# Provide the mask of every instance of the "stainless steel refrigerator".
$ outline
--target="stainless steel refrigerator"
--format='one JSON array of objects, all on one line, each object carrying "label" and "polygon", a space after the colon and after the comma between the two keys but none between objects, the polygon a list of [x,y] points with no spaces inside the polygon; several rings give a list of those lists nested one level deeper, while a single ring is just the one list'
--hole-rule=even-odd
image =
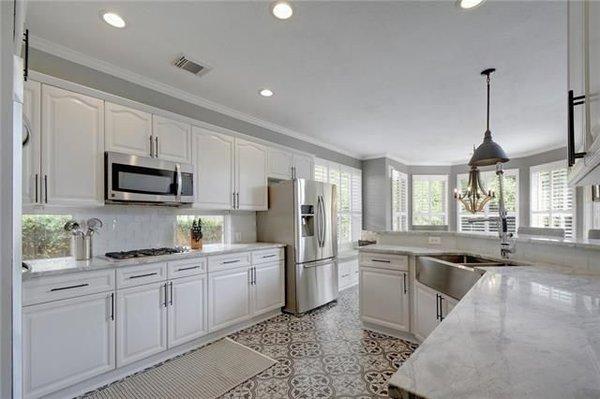
[{"label": "stainless steel refrigerator", "polygon": [[337,198],[335,185],[302,179],[275,182],[269,186],[269,211],[257,212],[257,237],[259,241],[286,243],[286,303],[284,311],[297,314],[303,313],[337,299],[338,295],[337,234]]}]

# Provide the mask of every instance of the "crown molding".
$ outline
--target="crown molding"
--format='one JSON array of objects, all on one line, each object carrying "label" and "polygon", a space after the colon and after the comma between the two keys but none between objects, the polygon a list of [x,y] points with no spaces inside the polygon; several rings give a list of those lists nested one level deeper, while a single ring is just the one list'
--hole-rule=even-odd
[{"label": "crown molding", "polygon": [[58,57],[128,81],[135,84],[139,85],[193,104],[243,121],[286,136],[291,137],[358,160],[362,159],[362,155],[342,148],[338,145],[322,141],[309,135],[292,130],[279,125],[239,111],[163,83],[82,53],[67,47],[37,36],[30,35],[30,43],[31,47]]}]

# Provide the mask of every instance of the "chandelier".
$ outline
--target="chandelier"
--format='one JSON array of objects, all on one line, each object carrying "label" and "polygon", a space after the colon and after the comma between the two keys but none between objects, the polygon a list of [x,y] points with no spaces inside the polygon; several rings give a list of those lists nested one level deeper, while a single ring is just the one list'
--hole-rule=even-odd
[{"label": "chandelier", "polygon": [[492,140],[492,135],[489,127],[490,115],[490,76],[496,69],[490,68],[481,72],[482,75],[486,76],[487,94],[487,120],[486,129],[483,142],[479,147],[475,149],[469,164],[471,168],[469,174],[469,178],[466,190],[460,193],[458,189],[454,189],[454,198],[462,203],[466,210],[471,213],[477,213],[483,211],[484,207],[495,197],[495,193],[490,190],[486,190],[482,183],[478,166],[486,166],[504,163],[509,160],[502,148]]}]

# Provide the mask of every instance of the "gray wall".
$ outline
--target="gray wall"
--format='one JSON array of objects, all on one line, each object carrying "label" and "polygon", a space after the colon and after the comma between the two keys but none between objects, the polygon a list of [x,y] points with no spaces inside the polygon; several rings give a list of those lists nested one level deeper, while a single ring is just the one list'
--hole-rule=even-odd
[{"label": "gray wall", "polygon": [[361,161],[351,157],[305,141],[288,136],[182,100],[96,70],[32,48],[29,57],[31,69],[35,71],[69,81],[155,107],[261,139],[309,153],[321,158],[357,168],[361,168]]},{"label": "gray wall", "polygon": [[[409,229],[412,228],[412,175],[448,175],[448,224],[450,230],[458,230],[457,211],[453,194],[456,183],[457,175],[467,173],[470,169],[468,165],[429,165],[425,166],[415,165],[405,165],[397,161],[385,158],[380,158],[361,162],[363,167],[363,229],[368,230],[391,230],[391,182],[388,168],[393,167],[402,172],[408,174],[408,193]],[[525,157],[515,158],[504,165],[504,169],[519,169],[519,225],[528,226],[530,222],[530,167],[537,165],[566,159],[566,149],[562,148]],[[576,218],[578,237],[582,237],[582,224],[583,216],[578,207]],[[576,195],[577,204],[582,203],[582,193],[578,187]],[[494,167],[487,167],[480,170],[494,170]]]}]

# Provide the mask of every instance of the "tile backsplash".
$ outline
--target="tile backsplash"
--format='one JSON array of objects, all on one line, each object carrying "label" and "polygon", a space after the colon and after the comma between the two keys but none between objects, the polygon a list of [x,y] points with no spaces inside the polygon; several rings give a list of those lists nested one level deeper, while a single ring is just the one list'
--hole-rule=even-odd
[{"label": "tile backsplash", "polygon": [[[98,208],[88,208],[66,209],[60,211],[61,214],[68,214],[78,221],[86,220],[92,217],[98,218],[104,223],[99,233],[93,237],[93,252],[95,256],[102,255],[107,252],[128,250],[153,247],[173,246],[175,241],[175,234],[177,222],[177,215],[186,214],[196,214],[200,216],[204,214],[216,214],[207,212],[202,213],[196,210],[185,210],[177,208],[127,205],[129,206],[108,205]],[[256,223],[255,212],[235,212],[229,214],[229,232],[230,242],[235,243],[256,242]],[[39,214],[50,214],[49,210],[39,210]]]}]

